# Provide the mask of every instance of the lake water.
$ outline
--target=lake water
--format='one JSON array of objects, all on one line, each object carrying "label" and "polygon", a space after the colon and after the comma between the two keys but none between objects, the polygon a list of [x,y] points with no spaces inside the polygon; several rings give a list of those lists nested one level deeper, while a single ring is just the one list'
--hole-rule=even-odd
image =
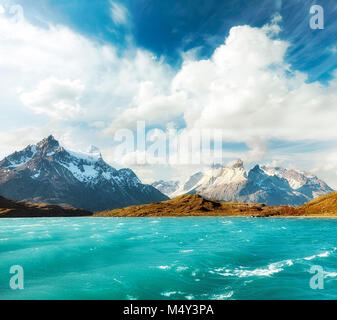
[{"label": "lake water", "polygon": [[[65,219],[0,219],[0,299],[337,299],[337,220],[329,219],[270,219],[236,218],[69,218]],[[9,286],[10,275],[9,270],[12,265],[21,265],[24,269],[24,290],[11,290]],[[309,272],[311,267],[317,265],[324,269],[324,290],[311,290],[310,280],[314,275]]]}]

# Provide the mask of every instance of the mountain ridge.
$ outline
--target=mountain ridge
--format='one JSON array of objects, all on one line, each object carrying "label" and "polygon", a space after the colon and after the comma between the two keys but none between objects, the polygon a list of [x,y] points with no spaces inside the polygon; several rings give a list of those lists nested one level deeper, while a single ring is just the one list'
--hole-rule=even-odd
[{"label": "mountain ridge", "polygon": [[[279,167],[270,167],[257,165],[247,172],[243,163],[240,159],[230,166],[217,165],[206,171],[197,173],[193,175],[183,183],[179,183],[172,193],[165,193],[172,198],[185,194],[198,194],[210,200],[227,201],[233,201],[251,203],[257,203],[261,202],[271,206],[288,205],[297,206],[305,203],[317,197],[334,192],[326,183],[315,176],[291,169],[287,169]],[[159,190],[165,191],[165,182],[162,181]]]},{"label": "mountain ridge", "polygon": [[66,149],[51,135],[35,145],[31,145],[4,158],[0,163],[0,195],[9,199],[29,202],[55,204],[70,207],[81,208],[92,211],[97,211],[166,200],[169,198],[156,189],[149,185],[143,184],[132,170],[127,168],[118,170],[112,167],[104,161],[98,149],[92,147],[90,153],[76,152]]}]

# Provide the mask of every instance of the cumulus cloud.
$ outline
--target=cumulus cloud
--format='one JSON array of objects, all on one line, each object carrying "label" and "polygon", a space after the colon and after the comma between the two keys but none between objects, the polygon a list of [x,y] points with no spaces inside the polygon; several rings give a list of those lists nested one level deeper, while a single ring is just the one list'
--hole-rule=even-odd
[{"label": "cumulus cloud", "polygon": [[[51,25],[46,28],[33,25],[24,19],[18,20],[6,15],[0,15],[0,64],[1,74],[0,81],[1,89],[0,94],[2,102],[0,108],[5,109],[9,114],[8,105],[19,110],[24,106],[45,118],[44,124],[51,120],[56,127],[55,120],[69,119],[91,124],[101,124],[95,128],[99,131],[104,129],[104,124],[111,124],[115,118],[125,110],[134,108],[137,101],[134,97],[143,95],[145,83],[149,84],[155,93],[160,95],[165,91],[172,76],[172,69],[161,61],[153,59],[153,54],[144,50],[133,48],[126,50],[123,55],[117,54],[115,46],[105,44],[99,44],[61,25]],[[34,122],[37,118],[33,114],[26,118],[27,122]],[[21,117],[13,118],[13,125]],[[57,125],[63,125],[62,121]]]},{"label": "cumulus cloud", "polygon": [[143,83],[133,101],[136,106],[125,110],[113,123],[112,127],[127,126],[139,119],[146,119],[149,124],[157,125],[163,122],[174,121],[180,114],[186,125],[185,132],[196,129],[222,129],[225,141],[245,142],[251,150],[244,158],[254,161],[263,159],[267,152],[268,141],[275,139],[291,141],[337,139],[337,132],[334,127],[337,111],[337,82],[335,78],[327,87],[317,82],[308,84],[306,74],[293,70],[286,62],[285,55],[290,44],[278,38],[280,16],[275,16],[271,23],[261,28],[255,28],[248,26],[240,26],[232,28],[224,44],[218,47],[209,59],[199,60],[186,58],[181,68],[171,80],[169,95],[156,92],[149,83]]},{"label": "cumulus cloud", "polygon": [[74,118],[81,112],[79,101],[84,89],[84,87],[79,80],[70,80],[68,79],[62,80],[54,78],[48,78],[40,83],[37,88],[30,92],[21,93],[21,99],[23,103],[31,108],[38,113],[44,113],[53,117],[60,118]]},{"label": "cumulus cloud", "polygon": [[229,140],[248,142],[252,140],[286,139],[290,140],[313,139],[325,139],[336,138],[337,133],[334,129],[334,120],[336,113],[337,96],[336,91],[336,81],[331,82],[329,87],[324,87],[318,83],[307,84],[305,75],[291,70],[285,61],[285,54],[289,44],[283,41],[272,38],[264,28],[260,29],[246,26],[232,28],[225,44],[216,49],[212,57],[208,60],[186,62],[173,81],[174,89],[179,92],[183,91],[189,95],[193,101],[194,108],[186,111],[184,115],[188,127],[217,128],[223,128]]},{"label": "cumulus cloud", "polygon": [[113,122],[124,125],[137,119],[147,118],[150,123],[158,124],[162,120],[169,121],[181,114],[188,128],[222,128],[228,140],[250,143],[254,140],[265,141],[272,139],[300,140],[311,139],[315,140],[337,138],[337,133],[334,127],[336,113],[337,93],[336,95],[337,81],[333,80],[328,86],[323,86],[319,83],[307,83],[307,76],[293,69],[286,63],[285,58],[286,51],[290,44],[275,37],[277,33],[274,27],[271,35],[271,25],[261,28],[255,28],[248,26],[241,26],[232,28],[224,44],[217,48],[209,60],[186,60],[171,82],[169,95],[157,94],[149,83],[142,84],[134,100],[135,107],[126,110]]}]

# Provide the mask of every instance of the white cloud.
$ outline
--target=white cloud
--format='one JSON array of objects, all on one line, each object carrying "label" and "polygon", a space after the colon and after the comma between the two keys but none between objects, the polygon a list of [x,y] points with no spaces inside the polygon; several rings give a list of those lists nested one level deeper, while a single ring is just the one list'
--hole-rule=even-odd
[{"label": "white cloud", "polygon": [[33,127],[27,127],[25,128],[20,128],[13,130],[6,131],[2,131],[0,135],[0,155],[1,159],[10,153],[20,150],[24,148],[30,144],[33,144],[40,140],[41,134],[40,130]]},{"label": "white cloud", "polygon": [[118,3],[112,1],[110,2],[111,6],[110,11],[111,17],[115,25],[124,25],[127,23],[128,19],[128,12],[126,8],[122,5]]},{"label": "white cloud", "polygon": [[240,141],[248,143],[253,140],[285,139],[289,141],[311,139],[315,140],[337,138],[337,133],[333,126],[336,118],[337,88],[336,80],[332,81],[328,87],[324,87],[318,83],[306,84],[306,75],[298,72],[292,71],[285,61],[285,53],[289,44],[270,36],[265,28],[260,29],[247,26],[233,27],[225,43],[217,49],[209,60],[195,61],[186,61],[172,83],[175,92],[183,92],[189,96],[192,108],[186,109],[184,115],[188,128],[223,128],[229,140]]},{"label": "white cloud", "polygon": [[79,102],[81,95],[84,91],[84,87],[79,80],[61,80],[54,78],[48,78],[40,83],[37,88],[30,92],[21,93],[21,99],[23,103],[33,109],[35,112],[49,115],[56,118],[74,118],[81,112]]},{"label": "white cloud", "polygon": [[[17,20],[0,14],[0,95],[2,102],[0,106],[0,110],[8,116],[12,112],[15,116],[10,120],[10,127],[22,126],[21,115],[23,107],[27,107],[25,111],[25,123],[42,123],[51,130],[62,128],[65,124],[62,120],[66,119],[89,124],[90,127],[96,127],[96,131],[91,131],[98,136],[104,128],[105,124],[109,124],[126,109],[135,107],[133,97],[143,90],[144,83],[152,83],[153,90],[162,94],[168,86],[172,75],[172,70],[161,61],[153,60],[153,54],[149,52],[132,48],[124,52],[122,56],[117,54],[114,46],[105,44],[99,44],[63,26],[57,25],[51,25],[47,28],[38,27],[25,20]],[[53,128],[48,124],[53,121]],[[9,125],[6,123],[3,130]],[[108,137],[109,143],[112,137]],[[65,125],[71,126],[69,122]],[[29,114],[30,110],[35,111]]]},{"label": "white cloud", "polygon": [[285,60],[285,53],[290,44],[276,38],[279,29],[275,23],[280,21],[280,17],[276,16],[273,23],[261,28],[242,26],[232,28],[224,44],[218,47],[208,60],[186,60],[171,82],[169,94],[158,92],[151,87],[151,83],[146,82],[139,87],[139,91],[134,100],[135,107],[128,108],[114,121],[112,127],[128,126],[137,120],[144,119],[154,125],[172,121],[181,113],[189,131],[195,128],[223,129],[226,141],[244,142],[252,148],[252,159],[262,158],[267,152],[266,143],[271,139],[283,139],[288,141],[337,139],[335,127],[337,96],[337,82],[335,78],[326,88],[319,83],[306,83],[307,75],[291,69]]}]

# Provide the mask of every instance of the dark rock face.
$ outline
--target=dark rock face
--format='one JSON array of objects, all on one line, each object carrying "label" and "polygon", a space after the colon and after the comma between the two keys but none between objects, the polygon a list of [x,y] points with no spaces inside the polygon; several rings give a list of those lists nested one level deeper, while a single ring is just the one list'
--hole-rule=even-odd
[{"label": "dark rock face", "polygon": [[9,199],[61,205],[65,207],[72,207],[81,208],[92,211],[98,211],[167,200],[168,198],[152,186],[142,184],[132,170],[128,169],[117,170],[104,162],[97,148],[92,148],[90,153],[86,154],[69,151],[63,148],[51,135],[50,136],[37,144],[28,147],[7,157],[0,162],[0,195]]}]

